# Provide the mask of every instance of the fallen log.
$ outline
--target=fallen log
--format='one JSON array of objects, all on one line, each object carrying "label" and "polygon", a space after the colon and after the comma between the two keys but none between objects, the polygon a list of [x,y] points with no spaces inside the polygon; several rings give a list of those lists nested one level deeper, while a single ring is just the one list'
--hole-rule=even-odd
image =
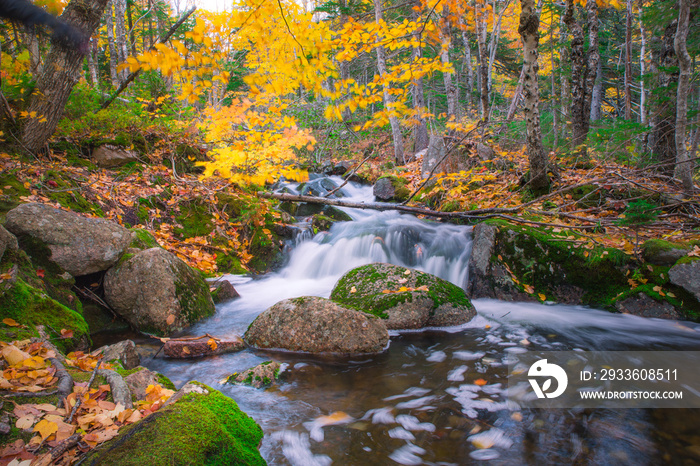
[{"label": "fallen log", "polygon": [[232,340],[222,340],[210,338],[208,339],[185,340],[175,339],[166,341],[163,348],[165,357],[179,359],[196,358],[233,352],[244,350],[245,345],[240,338]]}]

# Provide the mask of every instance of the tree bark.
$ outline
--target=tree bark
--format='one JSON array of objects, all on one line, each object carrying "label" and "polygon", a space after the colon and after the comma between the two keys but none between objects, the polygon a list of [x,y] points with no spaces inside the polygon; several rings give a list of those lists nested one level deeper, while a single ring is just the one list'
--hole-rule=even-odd
[{"label": "tree bark", "polygon": [[460,21],[460,25],[465,54],[466,82],[466,96],[465,94],[467,114],[470,112],[472,105],[472,95],[474,87],[474,77],[472,63],[472,58],[468,34],[466,26],[461,18]]},{"label": "tree bark", "polygon": [[475,23],[477,39],[479,60],[479,75],[480,97],[480,106],[482,121],[488,124],[489,110],[488,66],[488,60],[486,44],[486,20],[484,10],[484,0],[475,0]]},{"label": "tree bark", "polygon": [[642,15],[642,4],[643,0],[639,0],[639,12],[640,34],[640,76],[641,74],[640,83],[640,121],[642,125],[646,125],[647,121],[646,108],[646,96],[645,83],[646,63],[645,59],[646,51],[646,33],[644,27]]},{"label": "tree bark", "polygon": [[99,89],[99,84],[97,64],[97,38],[91,38],[88,53],[88,67],[91,79],[92,85],[95,89]]},{"label": "tree bark", "polygon": [[133,0],[126,0],[127,17],[129,32],[129,39],[132,57],[137,55],[135,34],[133,22],[132,13]]},{"label": "tree bark", "polygon": [[679,0],[679,8],[678,25],[674,40],[674,49],[679,63],[679,77],[677,91],[677,102],[675,136],[676,156],[675,175],[681,182],[687,192],[693,192],[693,165],[689,160],[686,143],[688,120],[688,100],[690,88],[690,77],[692,72],[690,56],[687,49],[687,40],[691,7],[690,0]]},{"label": "tree bark", "polygon": [[595,76],[595,81],[592,93],[591,102],[590,121],[596,121],[601,119],[603,96],[603,71],[602,60],[598,60]]},{"label": "tree bark", "polygon": [[[22,130],[22,142],[26,149],[33,153],[39,152],[45,145],[49,138],[54,132],[73,87],[79,80],[81,76],[84,57],[83,52],[77,47],[52,39],[51,48],[46,60],[44,71],[37,81],[36,90],[33,94],[28,109],[29,113],[36,112],[37,118],[27,119]],[[91,36],[100,23],[101,18],[108,0],[71,0],[62,13],[60,19],[79,30],[84,32],[87,37]]]},{"label": "tree bark", "polygon": [[631,90],[632,70],[631,66],[632,60],[631,52],[632,30],[632,0],[627,0],[626,9],[626,23],[625,56],[625,74],[624,78],[625,94],[625,119],[629,121],[632,119],[632,101]]},{"label": "tree bark", "polygon": [[674,48],[674,42],[678,21],[674,19],[666,28],[660,46],[656,54],[656,88],[660,90],[655,96],[656,100],[653,115],[653,129],[650,147],[655,160],[662,164],[662,172],[669,176],[673,176],[673,169],[676,159],[675,130],[676,108],[676,92],[671,91],[676,85],[678,81],[678,61]]},{"label": "tree bark", "polygon": [[[429,143],[429,138],[426,119],[423,115],[425,108],[425,101],[423,81],[423,76],[412,79],[412,87],[413,105],[416,115],[414,118],[414,154],[427,148]],[[412,48],[412,61],[415,62],[422,57],[421,40],[421,35],[419,30],[414,30],[413,37],[418,45]],[[414,10],[411,17],[415,22],[418,18],[418,13]],[[416,1],[413,5],[417,6],[420,2]]]},{"label": "tree bark", "polygon": [[[449,2],[443,2],[443,13],[440,26],[440,36],[442,48],[440,53],[440,57],[443,65],[449,65],[450,62],[449,51],[451,44],[451,26],[449,16]],[[453,73],[449,72],[443,72],[443,78],[447,103],[447,121],[455,121],[458,119],[457,110],[457,102],[458,96],[456,87],[453,83]]]},{"label": "tree bark", "polygon": [[[113,0],[115,13],[115,43],[117,50],[118,65],[124,64],[128,56],[127,39],[127,33],[125,25],[126,8],[127,4],[126,0]],[[128,70],[126,69],[119,70],[118,66],[118,76],[120,85],[125,80],[128,75]]]},{"label": "tree bark", "polygon": [[114,88],[118,88],[120,84],[117,69],[118,57],[118,53],[115,45],[113,12],[114,8],[114,0],[110,0],[106,8],[106,21],[107,37],[109,56],[109,67],[111,83]]},{"label": "tree bark", "polygon": [[542,144],[542,137],[539,116],[538,61],[539,27],[539,14],[536,8],[535,0],[521,0],[521,12],[518,32],[522,36],[524,61],[523,66],[523,87],[524,91],[523,110],[527,125],[527,149],[530,168],[529,182],[532,189],[536,191],[548,188],[549,184],[547,155]]},{"label": "tree bark", "polygon": [[[377,60],[377,65],[378,71],[383,81],[383,101],[385,110],[389,116],[389,120],[392,132],[395,160],[397,165],[404,165],[406,162],[404,155],[403,144],[403,139],[399,122],[396,116],[392,115],[394,98],[388,93],[389,83],[384,81],[387,79],[386,63],[386,59],[384,47],[378,43],[376,48]],[[383,21],[383,16],[381,6],[381,0],[373,0],[376,21],[379,26]],[[379,36],[377,40],[379,43]]]}]

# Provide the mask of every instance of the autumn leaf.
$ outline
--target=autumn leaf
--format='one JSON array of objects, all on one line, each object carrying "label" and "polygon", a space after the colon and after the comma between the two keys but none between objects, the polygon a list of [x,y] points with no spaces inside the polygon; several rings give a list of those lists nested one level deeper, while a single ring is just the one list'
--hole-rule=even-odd
[{"label": "autumn leaf", "polygon": [[167,325],[172,325],[175,321],[176,317],[172,314],[169,314],[166,320]]},{"label": "autumn leaf", "polygon": [[68,339],[73,338],[73,330],[65,329],[61,329],[60,334],[61,332],[61,337],[64,339]]},{"label": "autumn leaf", "polygon": [[32,431],[37,432],[41,435],[42,439],[46,440],[50,436],[58,431],[58,427],[57,423],[45,420],[41,420],[36,425]]},{"label": "autumn leaf", "polygon": [[482,386],[486,385],[488,382],[485,380],[481,378],[474,381],[474,383],[475,385]]},{"label": "autumn leaf", "polygon": [[538,296],[541,301],[545,301],[547,296],[542,293],[538,293]]},{"label": "autumn leaf", "polygon": [[523,284],[524,291],[529,294],[533,294],[534,292],[535,291],[533,286],[531,285]]},{"label": "autumn leaf", "polygon": [[216,341],[212,338],[211,338],[207,341],[207,345],[212,349],[210,350],[214,351],[216,350],[218,346]]},{"label": "autumn leaf", "polygon": [[43,269],[37,269],[36,271],[36,275],[41,278],[44,278],[45,276],[45,270]]},{"label": "autumn leaf", "polygon": [[653,291],[656,291],[661,297],[665,296],[667,295],[663,292],[662,287],[657,285],[658,286],[653,287]]},{"label": "autumn leaf", "polygon": [[10,318],[4,318],[2,322],[7,325],[11,327],[16,327],[21,325],[14,320]]},{"label": "autumn leaf", "polygon": [[357,291],[355,286],[352,286],[350,290],[350,293],[356,293]]}]

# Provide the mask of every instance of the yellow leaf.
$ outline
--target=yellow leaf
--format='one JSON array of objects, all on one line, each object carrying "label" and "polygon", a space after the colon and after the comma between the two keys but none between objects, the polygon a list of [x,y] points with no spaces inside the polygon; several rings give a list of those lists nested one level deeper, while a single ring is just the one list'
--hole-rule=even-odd
[{"label": "yellow leaf", "polygon": [[350,293],[356,293],[356,291],[357,291],[355,286],[352,286],[350,290]]},{"label": "yellow leaf", "polygon": [[175,321],[176,317],[172,314],[169,314],[166,320],[167,325],[172,325]]},{"label": "yellow leaf", "polygon": [[547,296],[542,293],[538,293],[538,296],[541,301],[545,301]]},{"label": "yellow leaf", "polygon": [[529,294],[533,294],[534,292],[534,288],[532,285],[528,285],[524,284],[523,287],[525,291]]},{"label": "yellow leaf", "polygon": [[34,428],[33,431],[39,433],[44,440],[50,436],[58,431],[58,425],[54,422],[49,421],[45,420],[41,420]]},{"label": "yellow leaf", "polygon": [[403,274],[406,275],[410,275],[411,273],[411,271],[407,269]]},{"label": "yellow leaf", "polygon": [[210,350],[214,351],[216,350],[218,346],[216,341],[212,338],[211,338],[207,341],[207,345],[212,349]]},{"label": "yellow leaf", "polygon": [[19,323],[18,323],[14,320],[10,318],[4,318],[2,322],[7,325],[12,327],[16,327],[20,325]]}]

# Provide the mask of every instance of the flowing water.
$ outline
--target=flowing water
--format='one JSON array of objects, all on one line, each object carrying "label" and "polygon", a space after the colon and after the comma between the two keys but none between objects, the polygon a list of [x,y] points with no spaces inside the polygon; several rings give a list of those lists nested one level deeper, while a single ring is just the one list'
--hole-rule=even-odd
[{"label": "flowing water", "polygon": [[[456,465],[486,462],[492,464],[570,463],[587,464],[693,464],[700,460],[700,414],[694,410],[573,410],[513,410],[506,398],[507,362],[522,352],[544,350],[700,350],[700,324],[647,319],[573,306],[474,300],[478,315],[465,326],[419,332],[393,332],[389,349],[381,355],[344,358],[246,350],[242,352],[191,361],[149,359],[145,365],[169,376],[178,387],[193,378],[217,388],[232,398],[263,427],[265,435],[260,451],[271,465]],[[394,212],[347,211],[355,221],[336,223],[329,232],[299,236],[283,269],[256,280],[229,275],[242,297],[218,307],[216,315],[190,329],[192,336],[207,333],[223,338],[243,334],[255,317],[278,300],[305,295],[329,296],[335,282],[350,268],[373,262],[388,262],[429,272],[461,286],[466,285],[471,244],[471,228],[430,222]],[[220,384],[230,373],[239,372],[272,358],[287,365],[282,383],[266,389]],[[346,199],[372,201],[370,188],[349,185],[343,189]]]}]

